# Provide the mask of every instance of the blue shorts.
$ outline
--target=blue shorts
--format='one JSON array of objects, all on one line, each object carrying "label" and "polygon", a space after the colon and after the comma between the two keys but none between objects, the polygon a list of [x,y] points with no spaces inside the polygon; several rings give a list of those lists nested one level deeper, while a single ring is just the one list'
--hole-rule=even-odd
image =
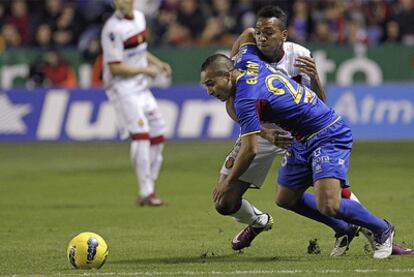
[{"label": "blue shorts", "polygon": [[302,142],[294,141],[288,150],[286,155],[283,157],[281,167],[279,168],[278,181],[280,185],[292,190],[298,190],[305,189],[314,184],[317,180],[325,178],[332,178],[339,179],[343,187],[348,187],[347,174],[349,166],[349,160],[352,147],[352,133],[350,129],[342,119],[340,119],[331,126],[321,131],[311,138]]}]

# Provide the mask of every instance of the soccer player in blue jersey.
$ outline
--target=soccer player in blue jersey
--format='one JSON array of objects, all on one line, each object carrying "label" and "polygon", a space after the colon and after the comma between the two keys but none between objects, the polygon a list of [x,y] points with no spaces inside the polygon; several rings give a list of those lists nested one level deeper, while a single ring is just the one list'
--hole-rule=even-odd
[{"label": "soccer player in blue jersey", "polygon": [[[341,187],[348,187],[347,174],[352,143],[352,133],[348,126],[308,88],[302,86],[287,77],[284,73],[261,60],[253,36],[248,34],[240,40],[241,46],[234,62],[224,55],[216,54],[206,59],[201,68],[201,81],[211,95],[224,102],[234,96],[234,106],[237,118],[241,128],[241,147],[230,174],[217,185],[213,198],[218,197],[229,188],[229,184],[238,179],[249,166],[256,154],[258,137],[261,122],[272,122],[291,132],[294,137],[293,143],[288,149],[288,153],[282,161],[278,179],[279,186],[276,201],[278,205],[310,218],[329,225],[338,233],[345,233],[355,225],[364,227],[374,232],[374,258],[382,259],[390,256],[392,252],[392,242],[394,234],[394,225],[373,215],[358,202],[341,198]],[[314,187],[315,195],[305,192],[310,185]]]},{"label": "soccer player in blue jersey", "polygon": [[[214,204],[218,213],[233,217],[237,222],[247,224],[231,241],[231,249],[240,250],[250,246],[255,237],[262,232],[271,229],[273,220],[270,214],[261,211],[243,196],[247,188],[260,188],[263,183],[276,155],[285,155],[286,149],[291,142],[291,135],[274,124],[270,123],[263,126],[271,129],[262,129],[258,143],[258,152],[249,167],[237,181],[230,184],[230,189],[215,199]],[[314,91],[321,100],[325,101],[326,97],[317,72],[315,63],[312,58],[309,50],[300,45],[287,40],[287,16],[278,6],[263,6],[257,14],[256,28],[246,30],[255,33],[255,39],[262,59],[273,66],[283,70],[289,77]],[[346,233],[335,234],[335,244],[330,256],[339,256],[345,254],[351,241],[359,231],[359,227],[355,226]],[[232,169],[234,160],[240,148],[240,136],[227,156],[220,170],[220,176],[219,180],[227,177]],[[233,97],[225,102],[228,113],[237,123],[237,117],[234,113]],[[343,197],[358,201],[357,197],[347,188],[343,188],[342,193]],[[239,47],[237,40],[233,45],[232,57],[237,54]],[[364,234],[366,229],[362,229]]]}]

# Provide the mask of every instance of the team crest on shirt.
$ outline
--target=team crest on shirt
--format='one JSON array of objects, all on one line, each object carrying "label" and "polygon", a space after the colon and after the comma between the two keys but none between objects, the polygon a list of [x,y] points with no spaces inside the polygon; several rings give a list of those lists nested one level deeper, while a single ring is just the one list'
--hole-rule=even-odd
[{"label": "team crest on shirt", "polygon": [[226,160],[225,165],[225,166],[227,169],[231,169],[234,165],[234,163],[235,159],[231,157],[230,157]]},{"label": "team crest on shirt", "polygon": [[139,123],[137,124],[141,127],[143,127],[145,123],[143,119],[141,118],[140,118],[137,123]]},{"label": "team crest on shirt", "polygon": [[115,36],[113,32],[110,32],[109,35],[109,39],[113,42],[115,40]]}]

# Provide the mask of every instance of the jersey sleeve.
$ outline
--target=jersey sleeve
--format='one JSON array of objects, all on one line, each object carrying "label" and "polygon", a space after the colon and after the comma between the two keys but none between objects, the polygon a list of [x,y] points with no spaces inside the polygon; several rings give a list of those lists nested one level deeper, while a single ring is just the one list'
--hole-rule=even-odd
[{"label": "jersey sleeve", "polygon": [[256,99],[242,99],[235,102],[235,109],[240,126],[241,132],[241,137],[249,135],[254,134],[260,133],[260,121],[256,109]]},{"label": "jersey sleeve", "polygon": [[[101,42],[103,51],[103,57],[105,62],[107,63],[111,63],[122,62],[123,58],[123,43],[121,35],[113,29],[109,28],[105,28],[102,32],[101,38]],[[104,27],[108,27],[110,26],[106,26]]]},{"label": "jersey sleeve", "polygon": [[260,61],[259,55],[259,51],[257,47],[254,43],[247,43],[242,45],[239,49],[238,53],[233,57],[235,68],[242,70],[246,69],[248,60],[249,61]]}]

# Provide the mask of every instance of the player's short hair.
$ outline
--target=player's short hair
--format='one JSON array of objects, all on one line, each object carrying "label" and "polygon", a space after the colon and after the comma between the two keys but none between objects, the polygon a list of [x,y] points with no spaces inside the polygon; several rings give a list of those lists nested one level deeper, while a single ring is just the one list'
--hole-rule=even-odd
[{"label": "player's short hair", "polygon": [[223,73],[232,71],[234,68],[233,62],[230,58],[223,54],[215,54],[210,56],[202,63],[201,67],[201,71],[204,71],[208,69],[206,68],[210,68],[215,71],[213,72],[219,73]]},{"label": "player's short hair", "polygon": [[287,27],[287,16],[285,12],[279,7],[277,6],[268,5],[263,7],[258,11],[257,16],[257,18],[263,17],[266,18],[272,18],[274,17],[278,19],[281,24],[283,29],[286,29]]}]

